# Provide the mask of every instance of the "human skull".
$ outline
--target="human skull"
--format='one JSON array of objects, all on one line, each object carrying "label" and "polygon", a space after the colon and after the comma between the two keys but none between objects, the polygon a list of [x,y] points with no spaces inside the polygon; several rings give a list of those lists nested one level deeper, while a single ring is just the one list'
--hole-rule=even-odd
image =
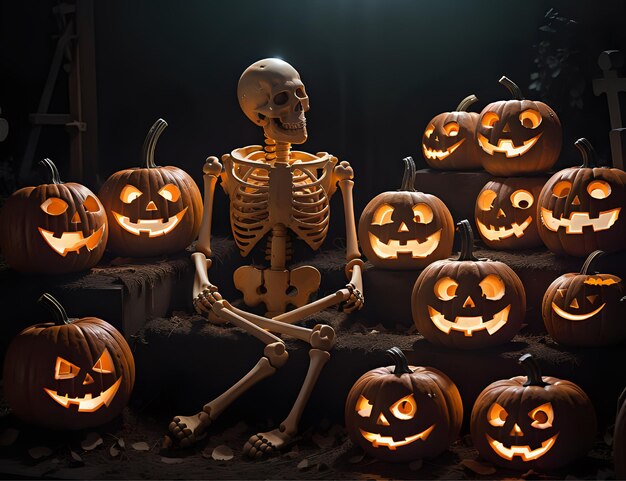
[{"label": "human skull", "polygon": [[307,137],[305,113],[309,108],[309,100],[299,74],[291,65],[281,59],[269,58],[255,62],[244,71],[239,81],[237,93],[240,105],[245,115],[257,125],[262,126],[267,137],[279,142],[287,142],[297,144],[305,143]]}]

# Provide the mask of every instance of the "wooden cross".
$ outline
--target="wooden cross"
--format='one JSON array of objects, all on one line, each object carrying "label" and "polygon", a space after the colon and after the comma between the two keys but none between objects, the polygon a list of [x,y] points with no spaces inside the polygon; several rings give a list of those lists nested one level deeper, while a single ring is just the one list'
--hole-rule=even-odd
[{"label": "wooden cross", "polygon": [[[8,130],[9,128],[8,123],[6,119],[0,118],[0,142],[4,141],[6,138],[8,134]],[[0,107],[0,114],[2,112]]]},{"label": "wooden cross", "polygon": [[619,92],[626,92],[626,78],[619,78],[617,70],[623,66],[624,62],[623,54],[619,51],[615,50],[603,51],[599,56],[598,63],[604,74],[604,79],[593,79],[593,91],[596,96],[606,93],[609,106],[609,113],[611,125],[611,130],[609,134],[613,162],[613,166],[623,170],[626,156],[626,130],[623,126],[619,100]]}]

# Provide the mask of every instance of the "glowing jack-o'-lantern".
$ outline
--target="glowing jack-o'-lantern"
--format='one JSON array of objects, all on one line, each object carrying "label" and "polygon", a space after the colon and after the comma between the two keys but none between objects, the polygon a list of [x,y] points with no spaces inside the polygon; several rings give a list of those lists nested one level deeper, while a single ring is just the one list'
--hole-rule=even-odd
[{"label": "glowing jack-o'-lantern", "polygon": [[468,108],[479,99],[474,95],[470,95],[461,101],[455,111],[439,114],[430,121],[425,130],[422,139],[422,151],[427,164],[434,169],[451,170],[476,170],[482,167],[480,155],[477,144],[474,140],[476,126],[479,115],[475,112],[467,112]]},{"label": "glowing jack-o'-lantern", "polygon": [[619,169],[603,167],[595,167],[595,152],[590,142],[584,138],[576,140],[575,145],[583,156],[583,166],[567,168],[556,173],[547,181],[541,192],[539,200],[539,233],[545,245],[556,254],[564,254],[583,257],[598,249],[609,252],[621,250],[626,247],[626,220],[620,218],[621,211],[626,205],[626,172]]},{"label": "glowing jack-o'-lantern", "polygon": [[595,250],[587,259],[583,265],[580,273],[568,273],[561,276],[551,283],[544,295],[542,306],[542,313],[547,332],[559,343],[571,346],[602,346],[621,342],[626,339],[626,323],[622,321],[626,316],[626,302],[621,301],[625,294],[623,280],[614,275],[591,273],[591,264],[604,252]]},{"label": "glowing jack-o'-lantern", "polygon": [[482,152],[482,165],[490,174],[498,176],[516,176],[548,171],[558,159],[562,142],[562,131],[560,122],[556,114],[549,106],[542,102],[524,99],[519,87],[504,75],[499,82],[507,88],[513,96],[512,100],[497,101],[486,106],[480,114],[476,130],[476,140]]},{"label": "glowing jack-o'-lantern", "polygon": [[434,262],[425,268],[416,280],[411,299],[413,319],[418,330],[427,340],[435,344],[462,349],[472,349],[496,345],[510,340],[519,330],[525,314],[525,292],[520,279],[507,264],[486,259],[476,259],[473,254],[473,237],[470,225],[466,219],[457,224],[461,235],[461,251],[458,259],[447,259]]},{"label": "glowing jack-o'-lantern", "polygon": [[488,182],[479,193],[475,206],[475,219],[478,231],[483,241],[488,247],[496,249],[525,249],[541,246],[542,242],[538,232],[536,214],[537,201],[546,179],[539,177],[522,178],[517,176],[508,178],[496,178]]},{"label": "glowing jack-o'-lantern", "polygon": [[52,181],[35,187],[26,187],[17,191],[7,199],[0,216],[0,247],[9,265],[18,271],[57,274],[79,271],[90,268],[97,264],[104,254],[108,235],[107,219],[105,210],[98,198],[85,186],[75,183],[63,183],[60,179],[58,170],[49,158],[39,163],[46,168]]},{"label": "glowing jack-o'-lantern", "polygon": [[401,188],[396,192],[383,192],[370,201],[360,217],[358,229],[360,244],[368,260],[376,267],[401,270],[421,268],[433,261],[447,257],[451,252],[453,240],[453,222],[450,212],[440,199],[432,195],[416,191],[414,187],[415,167],[412,157],[406,157],[405,162],[405,170]]},{"label": "glowing jack-o'-lantern", "polygon": [[470,426],[473,443],[481,456],[490,462],[503,467],[523,470],[536,469],[555,469],[566,465],[586,453],[593,443],[596,430],[596,415],[590,400],[583,390],[572,382],[546,376],[542,377],[538,365],[529,353],[520,357],[520,362],[527,372],[527,376],[520,376],[494,382],[482,391],[475,403],[471,415]]},{"label": "glowing jack-o'-lantern", "polygon": [[409,366],[406,358],[399,348],[395,347],[385,352],[394,360],[394,365],[371,370],[360,377],[349,391],[345,407],[345,419],[348,434],[354,443],[362,447],[367,454],[385,461],[402,462],[433,457],[441,453],[458,437],[463,415],[462,401],[456,385],[443,373],[433,368]]},{"label": "glowing jack-o'-lantern", "polygon": [[143,146],[143,167],[123,170],[115,173],[104,183],[99,193],[101,199],[107,210],[110,228],[109,250],[119,255],[139,257],[144,257],[168,254],[183,250],[195,239],[199,231],[202,215],[202,202],[200,192],[194,180],[184,171],[173,166],[159,167],[155,165],[154,156],[157,141],[167,124],[163,119],[158,119],[149,132]]},{"label": "glowing jack-o'-lantern", "polygon": [[135,370],[133,357],[127,342],[115,328],[101,319],[90,317],[70,320],[61,304],[48,294],[44,294],[39,301],[52,312],[56,322],[37,324],[25,329],[12,340],[5,357],[3,377],[6,399],[16,415],[26,422],[56,429],[79,429],[99,425],[111,420],[120,413],[129,400],[134,382]]}]

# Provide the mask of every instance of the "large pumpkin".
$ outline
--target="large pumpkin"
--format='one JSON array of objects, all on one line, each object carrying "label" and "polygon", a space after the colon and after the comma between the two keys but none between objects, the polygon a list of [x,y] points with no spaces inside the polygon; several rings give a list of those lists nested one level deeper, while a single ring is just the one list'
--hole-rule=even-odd
[{"label": "large pumpkin", "polygon": [[572,382],[546,376],[542,377],[538,365],[529,353],[519,359],[527,372],[527,376],[519,376],[506,380],[499,380],[486,387],[477,398],[471,414],[470,427],[473,444],[483,458],[492,463],[503,467],[527,471],[531,469],[556,469],[566,465],[587,453],[593,443],[596,431],[596,418],[594,409],[588,397],[582,389]]},{"label": "large pumpkin", "polygon": [[434,117],[427,126],[422,137],[422,152],[425,160],[430,167],[441,170],[476,170],[482,168],[481,159],[479,148],[474,140],[475,131],[479,115],[475,112],[468,112],[467,109],[479,99],[474,95],[470,95],[461,101],[455,111],[442,113]]},{"label": "large pumpkin", "polygon": [[554,280],[546,290],[542,305],[542,315],[547,331],[553,339],[562,344],[570,346],[602,346],[623,342],[626,338],[626,302],[621,301],[626,293],[621,279],[615,275],[592,273],[591,266],[594,260],[604,252],[595,250],[586,260],[579,273],[567,273]]},{"label": "large pumpkin", "polygon": [[179,168],[171,166],[159,167],[153,162],[157,140],[168,124],[160,118],[151,128],[144,142],[142,167],[123,170],[115,173],[102,185],[99,195],[107,211],[110,227],[109,250],[120,256],[145,257],[169,254],[185,249],[197,236],[200,228],[203,206],[200,192],[194,180],[185,172]]},{"label": "large pumpkin", "polygon": [[411,301],[413,319],[418,330],[428,341],[441,346],[464,349],[482,348],[507,342],[518,333],[525,315],[525,291],[521,281],[511,268],[501,262],[484,259],[477,259],[473,254],[473,237],[470,225],[466,219],[457,224],[461,235],[461,249],[458,259],[449,259],[437,261],[426,267],[418,277],[413,289]]},{"label": "large pumpkin", "polygon": [[541,192],[539,200],[539,233],[546,246],[554,253],[583,257],[598,249],[609,252],[617,251],[626,248],[626,219],[620,217],[621,209],[626,206],[626,172],[616,168],[596,167],[595,151],[588,139],[580,138],[574,144],[583,156],[583,166],[567,168],[556,173],[547,181]]},{"label": "large pumpkin", "polygon": [[615,469],[615,479],[626,479],[626,397],[626,390],[625,388],[618,399],[617,412],[614,430],[613,454]]},{"label": "large pumpkin", "polygon": [[393,358],[394,365],[371,370],[360,377],[349,391],[345,407],[345,420],[348,434],[354,443],[362,448],[368,455],[385,461],[404,462],[433,457],[444,451],[459,435],[463,414],[462,400],[456,385],[443,373],[433,368],[409,366],[406,358],[399,348],[395,347],[385,352]]},{"label": "large pumpkin", "polygon": [[481,111],[476,130],[476,140],[482,152],[482,164],[485,170],[496,176],[518,176],[548,171],[557,161],[561,149],[562,139],[562,131],[560,121],[555,112],[543,102],[528,100],[524,98],[518,86],[504,75],[499,82],[507,88],[514,99],[499,101],[489,104]]},{"label": "large pumpkin", "polygon": [[360,244],[366,257],[374,266],[386,269],[408,270],[422,268],[435,260],[444,258],[450,255],[452,247],[454,230],[452,217],[448,209],[442,201],[434,195],[418,192],[414,189],[415,167],[412,157],[406,157],[405,162],[405,172],[400,190],[395,192],[391,191],[379,194],[367,204],[360,217],[358,229]]},{"label": "large pumpkin", "polygon": [[8,265],[18,271],[38,273],[57,274],[80,271],[90,268],[97,264],[104,254],[108,235],[107,217],[104,207],[90,189],[78,183],[62,183],[56,166],[49,158],[41,162],[50,175],[50,183],[18,190],[7,199],[0,215],[0,247]]},{"label": "large pumpkin", "polygon": [[55,429],[79,429],[101,425],[119,415],[129,400],[134,382],[135,370],[133,356],[125,339],[114,327],[101,319],[90,317],[70,320],[60,303],[48,294],[44,294],[39,301],[54,314],[55,322],[36,324],[25,329],[12,340],[5,355],[3,376],[5,396],[14,413],[25,422]]},{"label": "large pumpkin", "polygon": [[537,229],[537,202],[546,178],[542,177],[510,177],[508,178],[495,178],[486,183],[478,195],[475,206],[475,220],[480,236],[487,247],[495,249],[528,249],[543,245]]}]

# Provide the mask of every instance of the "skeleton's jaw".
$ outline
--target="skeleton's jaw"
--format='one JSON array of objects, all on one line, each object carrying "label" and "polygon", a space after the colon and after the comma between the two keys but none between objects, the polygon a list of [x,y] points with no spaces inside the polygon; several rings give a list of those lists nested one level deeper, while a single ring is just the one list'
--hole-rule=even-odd
[{"label": "skeleton's jaw", "polygon": [[556,314],[565,319],[572,321],[583,321],[591,318],[597,314],[605,307],[606,303],[604,303],[596,309],[586,314],[573,314],[562,309],[553,302],[552,303],[552,308]]},{"label": "skeleton's jaw", "polygon": [[66,395],[64,396],[59,395],[57,392],[50,389],[44,388],[44,391],[55,401],[62,406],[66,408],[73,404],[78,406],[78,412],[95,412],[103,406],[109,406],[116,394],[121,384],[123,378],[121,376],[112,386],[105,391],[101,392],[99,396],[93,397],[92,394],[88,394],[83,397],[77,397],[71,398]]},{"label": "skeleton's jaw", "polygon": [[559,217],[558,219],[553,216],[553,212],[541,206],[540,215],[542,223],[551,231],[556,232],[560,227],[564,227],[567,234],[583,234],[583,227],[588,226],[592,227],[594,232],[606,230],[613,226],[618,219],[621,208],[617,208],[602,212],[595,218],[591,218],[588,212],[572,212],[568,218]]},{"label": "skeleton's jaw", "polygon": [[421,243],[416,240],[409,240],[405,245],[401,245],[399,240],[390,239],[386,244],[376,236],[370,232],[369,237],[370,244],[375,254],[382,259],[397,259],[399,253],[410,254],[414,258],[424,258],[433,253],[439,244],[441,233],[441,229],[434,233]]},{"label": "skeleton's jaw", "polygon": [[51,248],[60,255],[64,257],[70,252],[74,252],[79,253],[82,247],[86,247],[88,251],[92,251],[99,245],[105,230],[106,225],[104,224],[85,239],[83,235],[82,231],[70,232],[65,232],[59,237],[55,237],[53,232],[44,229],[39,226],[39,232]]},{"label": "skeleton's jaw", "polygon": [[390,450],[395,450],[399,447],[405,446],[414,442],[419,439],[425,442],[436,425],[434,424],[425,430],[415,435],[409,436],[402,440],[396,441],[390,436],[383,436],[377,433],[372,433],[359,429],[361,435],[375,447],[379,447],[381,446],[386,447]]},{"label": "skeleton's jaw", "polygon": [[286,142],[294,144],[300,144],[305,142],[308,137],[306,126],[306,119],[303,112],[299,116],[289,122],[285,121],[284,122],[279,118],[269,118],[269,121],[264,128],[265,134],[270,138],[278,142]]},{"label": "skeleton's jaw", "polygon": [[184,216],[188,208],[187,206],[175,216],[171,216],[167,221],[163,221],[163,219],[138,219],[137,222],[132,222],[129,218],[114,211],[112,212],[116,220],[122,228],[134,235],[141,235],[142,231],[148,233],[149,237],[155,237],[164,235],[172,231],[179,223]]},{"label": "skeleton's jaw", "polygon": [[512,223],[510,228],[506,228],[503,226],[497,228],[492,225],[488,226],[484,224],[476,217],[476,222],[482,236],[489,241],[497,241],[508,238],[514,235],[519,238],[523,236],[525,231],[532,222],[532,218],[530,215],[522,224]]},{"label": "skeleton's jaw", "polygon": [[516,147],[514,146],[512,140],[508,139],[499,139],[497,146],[490,143],[486,137],[479,133],[477,134],[478,142],[481,148],[490,155],[493,155],[497,153],[501,153],[505,154],[507,158],[523,155],[533,147],[541,136],[541,133],[531,139],[524,141],[522,146]]},{"label": "skeleton's jaw", "polygon": [[521,457],[523,461],[531,461],[539,458],[547,453],[554,445],[558,436],[558,433],[543,442],[539,448],[533,450],[527,445],[513,445],[509,448],[505,447],[503,443],[495,440],[488,435],[486,437],[490,446],[498,455],[507,460],[511,460],[516,456]]},{"label": "skeleton's jaw", "polygon": [[424,156],[429,159],[434,160],[440,160],[440,161],[444,159],[454,152],[465,140],[464,138],[454,144],[446,150],[439,150],[431,149],[424,144],[422,144]]},{"label": "skeleton's jaw", "polygon": [[454,321],[447,320],[444,315],[432,307],[428,306],[429,315],[432,322],[438,329],[447,334],[452,330],[463,332],[466,337],[471,337],[473,333],[482,330],[486,330],[491,335],[495,333],[507,323],[511,306],[510,304],[503,309],[495,314],[491,320],[483,322],[482,316],[474,316],[470,317],[462,316],[457,316]]}]

